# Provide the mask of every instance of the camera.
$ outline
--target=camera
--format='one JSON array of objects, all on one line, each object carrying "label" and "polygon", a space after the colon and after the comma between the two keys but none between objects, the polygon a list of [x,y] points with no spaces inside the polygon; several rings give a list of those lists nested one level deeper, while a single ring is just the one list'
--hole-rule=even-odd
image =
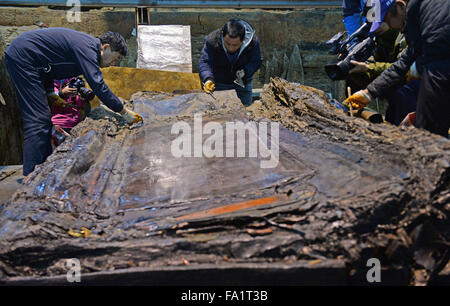
[{"label": "camera", "polygon": [[332,54],[338,55],[338,60],[325,65],[325,70],[329,78],[333,80],[343,80],[347,78],[349,72],[354,66],[349,62],[352,60],[363,62],[373,55],[376,50],[375,38],[369,34],[371,23],[365,23],[350,36],[347,39],[343,40],[346,32],[340,32],[333,36],[330,40],[326,42],[326,45],[331,46],[329,53]]},{"label": "camera", "polygon": [[92,100],[95,96],[94,92],[85,87],[85,83],[83,79],[79,78],[73,78],[68,85],[71,88],[77,88],[77,91],[80,96],[84,99],[88,101]]}]

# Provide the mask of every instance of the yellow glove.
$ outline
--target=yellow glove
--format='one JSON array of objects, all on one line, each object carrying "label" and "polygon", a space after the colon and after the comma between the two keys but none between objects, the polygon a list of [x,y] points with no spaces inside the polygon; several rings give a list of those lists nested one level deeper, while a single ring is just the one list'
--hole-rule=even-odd
[{"label": "yellow glove", "polygon": [[347,104],[351,103],[352,107],[357,110],[361,109],[366,106],[371,102],[374,100],[370,94],[364,90],[360,90],[349,97],[343,102]]},{"label": "yellow glove", "polygon": [[55,107],[53,106],[62,107],[66,107],[70,105],[56,93],[51,93],[47,95],[47,97],[48,103],[50,107]]},{"label": "yellow glove", "polygon": [[126,123],[132,124],[143,121],[143,117],[137,113],[133,111],[126,109],[126,112],[121,116],[128,122]]},{"label": "yellow glove", "polygon": [[209,94],[213,92],[215,88],[215,84],[210,80],[209,80],[204,84],[203,88],[205,92]]}]

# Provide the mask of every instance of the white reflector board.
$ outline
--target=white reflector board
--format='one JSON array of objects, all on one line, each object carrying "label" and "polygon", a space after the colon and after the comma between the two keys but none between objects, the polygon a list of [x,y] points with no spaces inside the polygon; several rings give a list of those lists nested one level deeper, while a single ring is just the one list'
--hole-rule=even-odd
[{"label": "white reflector board", "polygon": [[146,69],[192,73],[192,60],[191,49],[190,26],[180,25],[138,25],[138,45],[137,68],[142,68]]}]

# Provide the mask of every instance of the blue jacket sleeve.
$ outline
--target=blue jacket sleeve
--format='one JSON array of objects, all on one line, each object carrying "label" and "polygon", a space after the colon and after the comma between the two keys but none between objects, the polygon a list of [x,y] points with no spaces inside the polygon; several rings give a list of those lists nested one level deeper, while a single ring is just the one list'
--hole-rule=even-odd
[{"label": "blue jacket sleeve", "polygon": [[362,11],[363,2],[365,2],[365,0],[361,1],[362,0],[343,0],[342,9],[343,7],[343,16],[344,18],[355,14],[360,14]]},{"label": "blue jacket sleeve", "polygon": [[355,14],[343,18],[343,20],[345,27],[347,31],[347,35],[349,36],[353,34],[362,24],[361,23],[361,18],[359,14]]},{"label": "blue jacket sleeve", "polygon": [[362,11],[363,1],[359,0],[343,0],[342,9],[343,7],[343,22],[347,31],[349,36],[355,32],[362,24],[361,23],[361,17],[360,15]]},{"label": "blue jacket sleeve", "polygon": [[252,77],[255,72],[260,68],[262,64],[262,60],[259,41],[257,37],[255,35],[254,42],[253,51],[249,62],[244,68],[245,73],[244,80],[246,80]]},{"label": "blue jacket sleeve", "polygon": [[213,73],[212,68],[214,60],[214,55],[212,49],[212,47],[206,41],[202,50],[202,54],[198,64],[200,78],[203,83],[205,83],[207,79],[212,79],[213,82],[215,82]]},{"label": "blue jacket sleeve", "polygon": [[122,111],[124,107],[120,100],[116,97],[105,83],[103,77],[98,61],[98,46],[90,42],[86,48],[85,44],[79,47],[74,46],[74,55],[80,66],[83,74],[95,94],[107,107],[116,112]]}]

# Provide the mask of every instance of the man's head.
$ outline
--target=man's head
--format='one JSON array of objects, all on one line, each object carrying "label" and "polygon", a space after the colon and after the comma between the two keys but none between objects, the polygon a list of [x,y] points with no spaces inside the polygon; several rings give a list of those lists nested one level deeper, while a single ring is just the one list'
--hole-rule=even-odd
[{"label": "man's head", "polygon": [[118,33],[108,31],[99,37],[101,44],[101,58],[100,67],[107,67],[117,65],[120,61],[127,53],[127,46],[125,41],[123,37]]},{"label": "man's head", "polygon": [[232,19],[227,21],[222,28],[222,33],[224,45],[228,52],[232,54],[239,50],[245,38],[245,29],[244,25],[240,23],[238,19]]},{"label": "man's head", "polygon": [[367,16],[368,21],[372,22],[370,32],[376,34],[382,31],[387,29],[387,27],[402,32],[404,28],[406,20],[406,9],[408,0],[369,0],[368,4],[372,6]]}]

